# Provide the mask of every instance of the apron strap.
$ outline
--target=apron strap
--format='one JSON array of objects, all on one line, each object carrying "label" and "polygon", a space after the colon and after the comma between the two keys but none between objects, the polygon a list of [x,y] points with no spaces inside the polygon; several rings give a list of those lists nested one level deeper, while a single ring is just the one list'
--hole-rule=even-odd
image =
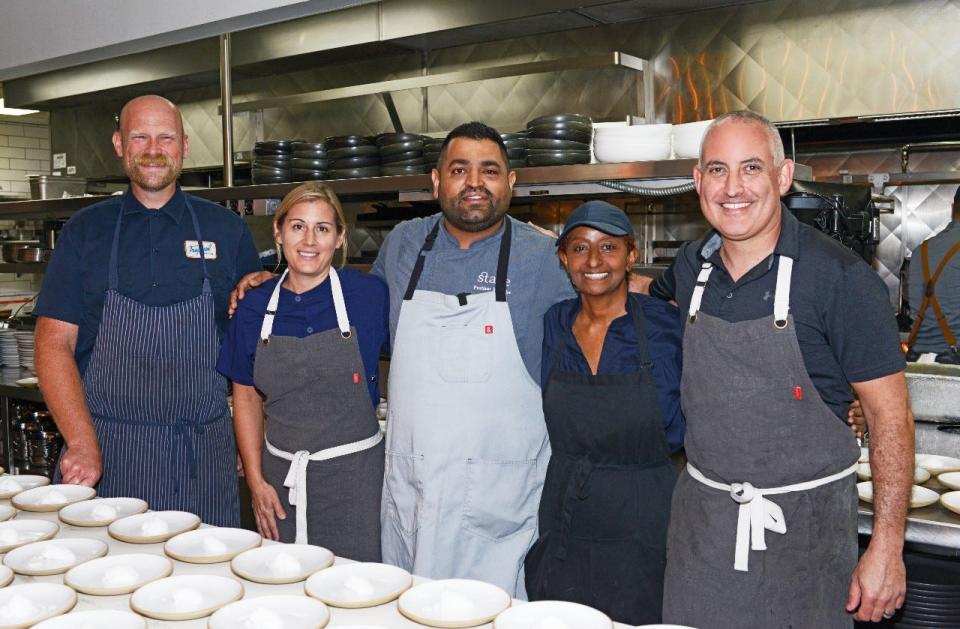
[{"label": "apron strap", "polygon": [[263,343],[267,343],[272,333],[274,319],[277,311],[281,286],[287,276],[289,268],[287,268],[282,273],[274,289],[268,302],[265,314],[262,322],[260,338]]},{"label": "apron strap", "polygon": [[496,278],[495,290],[496,294],[496,301],[501,302],[506,302],[506,294],[508,269],[511,246],[511,234],[512,228],[509,216],[503,216],[504,226],[500,245]]},{"label": "apron strap", "polygon": [[713,269],[713,264],[710,262],[704,262],[701,267],[701,270],[697,278],[695,286],[688,309],[689,322],[694,323],[700,308],[705,287],[708,279]]},{"label": "apron strap", "polygon": [[792,273],[793,259],[784,255],[780,255],[778,261],[778,268],[774,302],[774,324],[777,329],[783,329],[788,325],[789,303]]},{"label": "apron strap", "polygon": [[204,243],[199,225],[198,218],[188,195],[183,194],[184,201],[191,217],[197,239],[200,258],[203,277],[203,286],[202,290],[203,294],[212,294],[210,279],[206,263],[204,248]]},{"label": "apron strap", "polygon": [[265,437],[264,444],[269,453],[277,457],[291,462],[288,472],[283,482],[283,486],[289,489],[288,499],[289,504],[296,507],[296,531],[295,544],[308,544],[307,491],[307,469],[309,462],[329,460],[367,450],[379,444],[383,438],[383,433],[378,429],[374,435],[362,440],[321,450],[312,454],[305,450],[290,453],[275,447]]},{"label": "apron strap", "polygon": [[950,348],[956,351],[957,345],[957,340],[946,319],[935,293],[935,286],[948,261],[960,251],[960,242],[955,243],[941,259],[935,271],[931,275],[928,253],[929,238],[921,244],[920,249],[924,282],[924,288],[922,300],[917,310],[917,314],[907,342],[909,348],[913,347],[928,305],[932,307],[937,318],[941,333]]},{"label": "apron strap", "polygon": [[[329,271],[330,286],[338,325],[342,338],[347,339],[351,338],[351,330],[341,285],[337,271],[332,266]],[[281,287],[288,274],[289,267],[282,273],[270,297],[262,323],[260,337],[262,342],[267,343],[272,333],[273,323],[278,309]]]},{"label": "apron strap", "polygon": [[404,302],[411,300],[415,291],[424,267],[426,257],[425,253],[432,250],[439,233],[439,228],[444,216],[441,216],[428,234],[421,248],[413,270],[409,279],[407,288],[403,298]]}]

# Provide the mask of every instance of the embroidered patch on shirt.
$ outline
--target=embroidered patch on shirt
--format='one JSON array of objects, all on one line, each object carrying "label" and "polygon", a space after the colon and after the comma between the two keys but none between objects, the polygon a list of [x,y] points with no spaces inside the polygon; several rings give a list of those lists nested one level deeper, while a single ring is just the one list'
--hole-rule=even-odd
[{"label": "embroidered patch on shirt", "polygon": [[[184,250],[187,258],[196,259],[201,258],[198,241],[194,240],[188,240],[184,242]],[[217,259],[217,254],[216,243],[211,241],[203,241],[204,251],[204,258],[208,260]]]}]

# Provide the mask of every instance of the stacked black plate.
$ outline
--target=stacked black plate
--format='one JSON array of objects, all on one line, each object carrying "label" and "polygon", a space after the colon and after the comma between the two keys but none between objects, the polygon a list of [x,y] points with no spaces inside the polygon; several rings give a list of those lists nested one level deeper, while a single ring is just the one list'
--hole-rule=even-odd
[{"label": "stacked black plate", "polygon": [[402,133],[385,133],[376,137],[381,163],[381,175],[386,176],[399,176],[425,174],[433,166],[429,166],[424,156],[424,138],[418,134]]},{"label": "stacked black plate", "polygon": [[593,135],[592,120],[588,117],[575,114],[557,114],[537,118],[527,122],[527,148],[526,165],[531,166],[542,166],[591,163],[591,146]]},{"label": "stacked black plate", "polygon": [[445,138],[435,138],[425,137],[423,151],[425,160],[431,169],[436,167],[439,157],[440,150]]},{"label": "stacked black plate", "polygon": [[293,142],[292,147],[291,169],[293,181],[327,180],[328,160],[325,145],[321,143],[305,142]]},{"label": "stacked black plate", "polygon": [[525,167],[528,147],[528,140],[526,131],[511,133],[506,133],[500,134],[506,148],[510,167],[515,168]]},{"label": "stacked black plate", "polygon": [[292,156],[294,140],[278,140],[272,141],[256,142],[254,149],[254,156],[251,167],[251,176],[253,184],[261,184],[284,183],[292,181]]},{"label": "stacked black plate", "polygon": [[328,164],[327,176],[331,179],[344,179],[374,177],[381,175],[380,156],[379,149],[374,139],[364,136],[351,135],[328,137],[324,142]]},{"label": "stacked black plate", "polygon": [[904,606],[894,618],[894,627],[922,628],[960,627],[960,563],[953,559],[920,554],[911,552],[903,554],[907,571],[907,592]]}]

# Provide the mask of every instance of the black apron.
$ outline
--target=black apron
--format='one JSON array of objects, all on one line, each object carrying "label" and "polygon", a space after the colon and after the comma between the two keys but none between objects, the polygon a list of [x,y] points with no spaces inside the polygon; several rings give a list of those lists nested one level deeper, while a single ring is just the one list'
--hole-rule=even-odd
[{"label": "black apron", "polygon": [[627,299],[627,311],[634,321],[642,367],[640,372],[620,375],[561,372],[555,367],[567,341],[560,342],[551,360],[551,370],[544,391],[544,412],[552,450],[539,512],[540,537],[526,557],[526,587],[531,600],[556,599],[582,603],[602,611],[617,621],[635,625],[660,622],[670,499],[676,475],[669,453],[648,351],[642,308],[634,296]]}]

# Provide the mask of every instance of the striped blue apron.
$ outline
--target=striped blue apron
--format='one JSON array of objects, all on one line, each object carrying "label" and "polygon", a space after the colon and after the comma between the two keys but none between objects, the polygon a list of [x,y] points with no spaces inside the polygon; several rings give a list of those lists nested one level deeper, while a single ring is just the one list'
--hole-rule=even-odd
[{"label": "striped blue apron", "polygon": [[[83,381],[86,402],[91,413],[102,453],[103,474],[97,487],[99,496],[127,496],[145,499],[153,510],[174,509],[195,512],[206,523],[222,526],[240,526],[235,440],[226,397],[226,380],[214,369],[219,345],[212,290],[202,245],[199,250],[204,282],[198,297],[166,306],[150,306],[124,296],[118,290],[118,253],[125,196],[117,222],[110,255],[108,284],[99,331]],[[188,195],[183,195],[199,243],[203,243],[197,217]]]}]

